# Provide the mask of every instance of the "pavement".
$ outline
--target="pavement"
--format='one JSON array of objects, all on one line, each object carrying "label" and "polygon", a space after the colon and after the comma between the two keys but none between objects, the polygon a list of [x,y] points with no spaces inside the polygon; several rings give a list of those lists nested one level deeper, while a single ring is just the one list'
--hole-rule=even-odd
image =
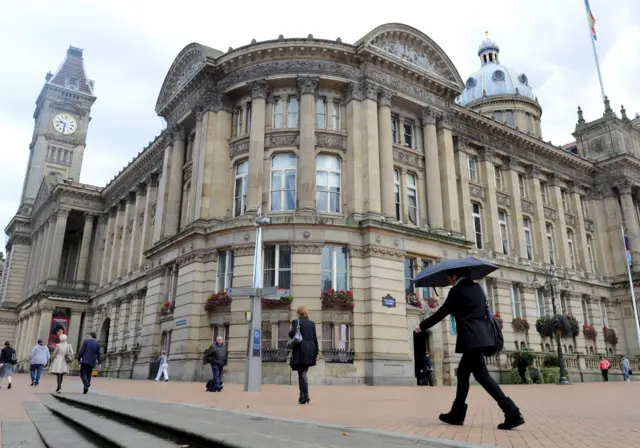
[{"label": "pavement", "polygon": [[[454,427],[441,424],[437,418],[439,413],[448,411],[456,390],[451,387],[407,387],[311,386],[311,404],[299,406],[297,386],[263,385],[261,393],[244,393],[241,385],[226,384],[222,393],[204,393],[204,383],[137,381],[94,378],[91,394],[111,395],[219,408],[257,415],[270,416],[340,426],[346,433],[351,428],[360,428],[406,436],[407,441],[427,438],[503,447],[585,448],[617,448],[640,447],[640,382],[579,383],[568,386],[546,385],[504,386],[504,391],[520,406],[527,423],[515,431],[498,431],[495,426],[502,421],[502,414],[490,397],[479,386],[472,386],[468,401],[469,409],[464,427]],[[55,390],[55,377],[44,376],[40,388],[30,388],[28,375],[15,375],[13,389],[8,391],[3,383],[0,392],[0,420],[28,421],[21,402],[36,401],[35,393]],[[66,378],[62,391],[81,392],[79,378]]]}]

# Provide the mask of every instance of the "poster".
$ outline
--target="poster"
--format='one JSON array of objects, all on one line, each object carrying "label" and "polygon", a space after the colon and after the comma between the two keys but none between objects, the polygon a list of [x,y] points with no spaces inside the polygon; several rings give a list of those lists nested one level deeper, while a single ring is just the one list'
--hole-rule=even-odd
[{"label": "poster", "polygon": [[254,357],[260,357],[261,355],[261,333],[260,335],[261,330],[259,329],[254,329],[253,340],[253,353],[252,353]]},{"label": "poster", "polygon": [[62,327],[64,334],[68,334],[69,317],[60,316],[53,316],[51,322],[48,343],[48,348],[51,350],[55,349],[56,344],[59,342],[58,337],[56,333],[59,328]]}]

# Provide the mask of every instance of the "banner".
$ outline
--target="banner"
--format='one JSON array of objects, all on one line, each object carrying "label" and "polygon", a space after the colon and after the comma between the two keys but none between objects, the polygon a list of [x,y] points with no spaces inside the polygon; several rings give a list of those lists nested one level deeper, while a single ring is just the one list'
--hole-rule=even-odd
[{"label": "banner", "polygon": [[51,321],[49,337],[48,342],[48,348],[51,350],[55,349],[55,347],[59,342],[58,337],[56,333],[60,327],[62,328],[64,334],[68,334],[69,317],[60,316],[54,316]]}]

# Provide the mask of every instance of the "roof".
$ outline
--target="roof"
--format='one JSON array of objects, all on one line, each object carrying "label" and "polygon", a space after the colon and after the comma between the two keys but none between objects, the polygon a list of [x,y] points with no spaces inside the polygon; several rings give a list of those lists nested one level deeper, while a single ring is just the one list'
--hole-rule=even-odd
[{"label": "roof", "polygon": [[65,58],[55,74],[47,74],[47,84],[49,84],[81,92],[93,96],[94,85],[94,81],[89,79],[84,66],[83,53],[83,49],[71,46],[69,46]]}]

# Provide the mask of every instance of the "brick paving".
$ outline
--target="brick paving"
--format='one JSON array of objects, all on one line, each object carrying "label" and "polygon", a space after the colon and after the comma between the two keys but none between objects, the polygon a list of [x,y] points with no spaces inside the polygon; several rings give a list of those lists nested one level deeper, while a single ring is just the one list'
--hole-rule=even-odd
[{"label": "brick paving", "polygon": [[[164,383],[96,378],[92,383],[96,392],[155,400],[181,402],[225,408],[246,412],[334,424],[344,425],[505,447],[557,447],[616,448],[640,447],[640,407],[636,406],[640,399],[640,382],[581,383],[568,386],[542,385],[518,386],[504,386],[505,391],[521,408],[528,423],[514,432],[496,431],[495,426],[503,419],[500,410],[478,386],[472,387],[468,401],[469,409],[466,424],[460,428],[440,424],[436,416],[441,412],[448,410],[455,392],[454,388],[311,386],[312,403],[302,406],[297,404],[297,386],[264,385],[261,393],[243,393],[241,385],[226,384],[223,393],[204,393],[204,384],[174,382]],[[4,405],[0,409],[0,419],[27,420],[26,414],[19,402],[36,400],[27,375],[15,375],[13,390],[0,389],[0,399]],[[82,390],[79,378],[66,378],[64,391],[75,392]],[[43,378],[39,392],[55,389],[55,378],[48,376]],[[12,397],[11,401],[4,399],[8,394]]]}]

